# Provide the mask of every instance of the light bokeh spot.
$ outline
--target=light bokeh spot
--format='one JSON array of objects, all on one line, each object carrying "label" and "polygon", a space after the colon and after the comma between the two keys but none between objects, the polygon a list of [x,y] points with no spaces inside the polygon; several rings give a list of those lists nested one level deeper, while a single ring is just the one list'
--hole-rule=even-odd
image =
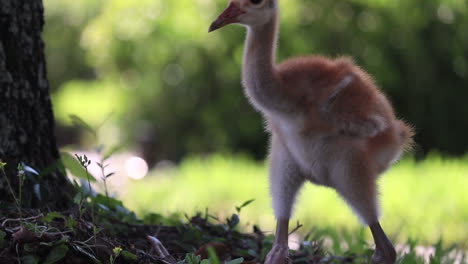
[{"label": "light bokeh spot", "polygon": [[142,179],[147,175],[148,171],[148,166],[147,162],[143,159],[139,157],[131,157],[126,161],[125,166],[125,170],[128,176],[133,179],[138,180]]}]

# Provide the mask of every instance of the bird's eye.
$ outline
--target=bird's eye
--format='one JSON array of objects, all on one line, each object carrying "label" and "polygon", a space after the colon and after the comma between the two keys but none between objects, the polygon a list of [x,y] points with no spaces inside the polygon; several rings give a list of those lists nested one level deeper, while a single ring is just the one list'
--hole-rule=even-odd
[{"label": "bird's eye", "polygon": [[255,5],[262,3],[263,0],[250,0],[252,4],[256,4]]}]

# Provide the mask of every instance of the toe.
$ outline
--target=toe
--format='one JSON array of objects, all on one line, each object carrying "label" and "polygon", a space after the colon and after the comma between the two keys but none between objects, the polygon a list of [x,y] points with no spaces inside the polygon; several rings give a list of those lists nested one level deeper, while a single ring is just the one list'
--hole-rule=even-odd
[{"label": "toe", "polygon": [[396,256],[395,252],[390,252],[386,254],[384,252],[380,252],[376,251],[373,256],[372,259],[372,263],[375,264],[394,264],[396,260]]}]

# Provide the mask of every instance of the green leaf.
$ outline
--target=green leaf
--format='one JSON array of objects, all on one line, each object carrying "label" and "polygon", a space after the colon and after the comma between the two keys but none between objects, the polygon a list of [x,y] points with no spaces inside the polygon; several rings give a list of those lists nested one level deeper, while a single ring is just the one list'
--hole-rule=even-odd
[{"label": "green leaf", "polygon": [[35,253],[37,251],[38,245],[36,244],[31,243],[27,243],[23,245],[23,250],[28,253]]},{"label": "green leaf", "polygon": [[258,253],[254,250],[253,249],[249,249],[248,252],[249,255],[254,257],[258,257]]},{"label": "green leaf", "polygon": [[26,255],[22,257],[22,263],[25,264],[37,264],[39,263],[39,259],[38,256],[32,255]]},{"label": "green leaf", "polygon": [[118,256],[122,252],[122,248],[120,247],[115,247],[113,250],[114,255]]},{"label": "green leaf", "polygon": [[193,253],[187,253],[185,257],[185,263],[188,264],[199,264],[200,262],[200,256],[196,255]]},{"label": "green leaf", "polygon": [[[62,162],[66,169],[68,169],[73,176],[87,180],[88,180],[88,176],[86,171],[78,161],[70,154],[66,152],[61,152],[61,158]],[[96,181],[95,177],[90,173],[88,172],[89,176],[89,180],[92,182]]]},{"label": "green leaf", "polygon": [[241,209],[245,207],[251,203],[255,201],[255,199],[250,199],[252,200],[249,200],[245,202],[241,205],[237,207],[236,206],[236,210],[239,214],[241,210]]},{"label": "green leaf", "polygon": [[65,243],[69,242],[70,238],[69,236],[65,235],[59,240],[55,240],[50,242],[40,242],[39,245],[42,246],[47,246],[51,247],[61,245]]},{"label": "green leaf", "polygon": [[86,123],[86,122],[76,115],[71,115],[69,116],[73,125],[84,129],[88,132],[95,136],[97,135],[96,130],[90,125]]},{"label": "green leaf", "polygon": [[136,261],[138,257],[134,254],[128,251],[124,250],[121,253],[122,256],[127,260]]},{"label": "green leaf", "polygon": [[127,144],[118,144],[113,146],[106,151],[103,156],[103,160],[107,160],[109,157],[118,152],[122,150]]},{"label": "green leaf", "polygon": [[216,251],[215,251],[213,247],[211,247],[211,246],[207,248],[207,251],[209,259],[211,264],[220,264],[220,261]]},{"label": "green leaf", "polygon": [[93,201],[94,202],[92,203],[105,205],[108,209],[112,209],[113,210],[120,206],[120,207],[124,208],[123,205],[122,201],[112,197],[108,197],[104,195],[100,194],[97,194],[96,196],[92,198]]},{"label": "green leaf", "polygon": [[69,249],[67,245],[63,244],[61,244],[51,249],[51,250],[47,256],[45,262],[42,264],[52,264],[57,262],[66,256],[67,253]]},{"label": "green leaf", "polygon": [[0,230],[0,248],[3,248],[4,246],[4,245],[6,234],[4,231]]},{"label": "green leaf", "polygon": [[60,218],[65,220],[67,218],[61,214],[57,212],[51,212],[46,215],[46,216],[42,218],[43,221],[49,223],[56,218]]},{"label": "green leaf", "polygon": [[74,196],[73,200],[75,204],[80,204],[80,203],[83,199],[83,194],[80,192],[79,192]]},{"label": "green leaf", "polygon": [[226,264],[239,264],[243,262],[244,262],[244,258],[236,258],[238,259],[234,259],[225,263]]},{"label": "green leaf", "polygon": [[71,216],[66,218],[66,222],[65,226],[72,230],[75,230],[77,223],[77,221],[73,218],[75,217]]}]

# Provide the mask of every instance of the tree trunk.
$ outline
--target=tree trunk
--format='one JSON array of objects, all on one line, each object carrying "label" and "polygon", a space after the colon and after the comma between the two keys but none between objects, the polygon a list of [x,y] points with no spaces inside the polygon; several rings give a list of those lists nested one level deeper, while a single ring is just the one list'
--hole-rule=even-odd
[{"label": "tree trunk", "polygon": [[18,164],[23,163],[37,170],[41,176],[27,171],[22,190],[22,204],[26,207],[41,207],[45,206],[55,209],[67,207],[71,201],[70,197],[73,193],[73,187],[58,167],[54,167],[59,159],[59,154],[54,136],[54,119],[49,92],[49,86],[46,74],[46,65],[44,53],[44,44],[41,37],[44,23],[42,0],[0,0],[0,159],[7,163],[5,171],[12,188],[9,187],[4,174],[0,171],[0,203],[13,201],[12,190],[19,199],[19,189]]}]

